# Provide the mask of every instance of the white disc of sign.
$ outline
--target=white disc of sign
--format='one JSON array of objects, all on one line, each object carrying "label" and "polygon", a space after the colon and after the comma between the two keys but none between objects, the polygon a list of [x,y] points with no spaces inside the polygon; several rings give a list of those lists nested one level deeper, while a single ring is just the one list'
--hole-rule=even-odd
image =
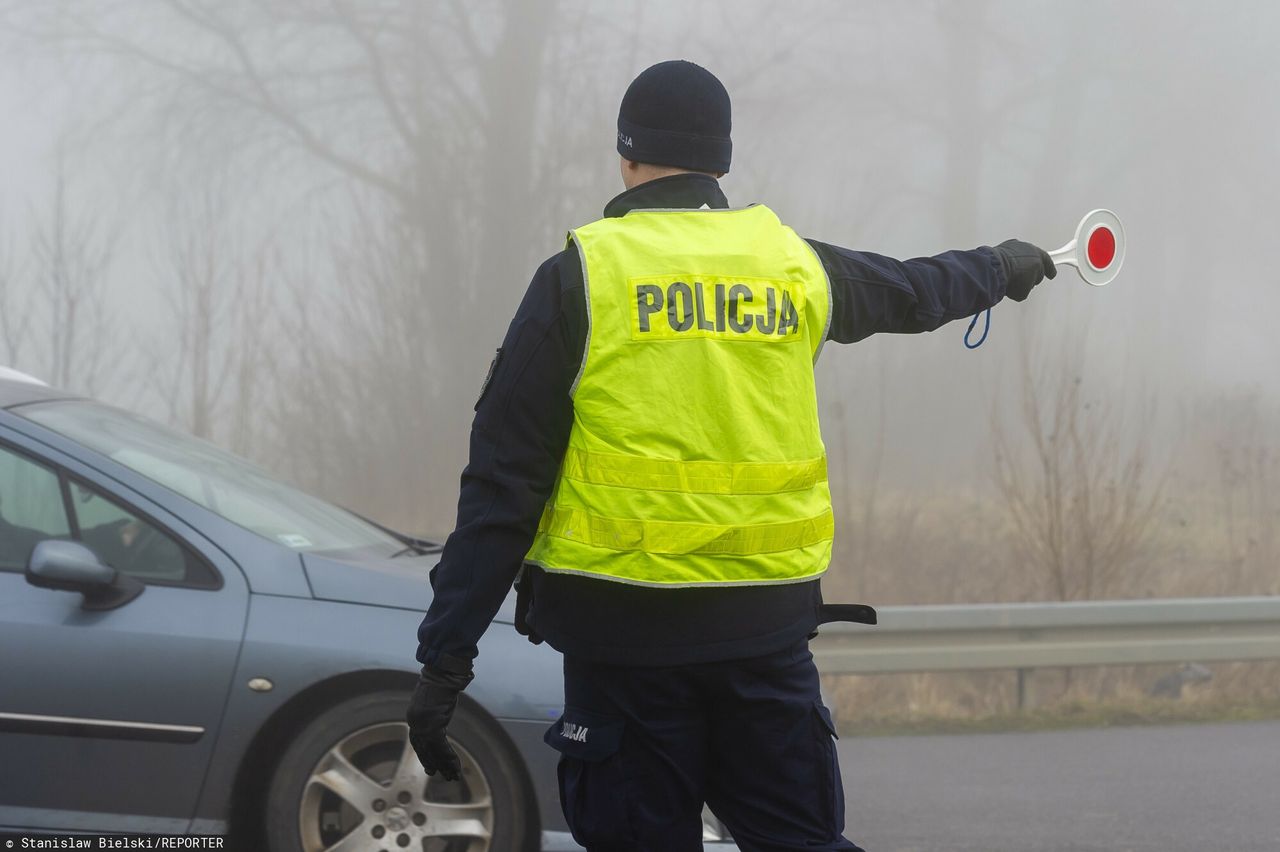
[{"label": "white disc of sign", "polygon": [[1123,227],[1115,213],[1106,209],[1095,209],[1087,214],[1078,225],[1074,238],[1064,246],[1049,253],[1056,265],[1074,265],[1082,279],[1091,285],[1102,286],[1111,282],[1119,272],[1125,256],[1125,239]]}]

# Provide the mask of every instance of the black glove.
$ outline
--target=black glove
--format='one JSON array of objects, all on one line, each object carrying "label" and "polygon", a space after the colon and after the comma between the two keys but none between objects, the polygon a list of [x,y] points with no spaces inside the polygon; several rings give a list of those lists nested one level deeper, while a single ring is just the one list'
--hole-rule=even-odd
[{"label": "black glove", "polygon": [[1007,280],[1006,295],[1016,301],[1022,301],[1026,299],[1033,288],[1045,278],[1053,279],[1056,275],[1056,266],[1046,251],[1032,244],[1014,239],[1004,241],[993,248],[1001,263]]},{"label": "black glove", "polygon": [[434,775],[438,770],[446,780],[457,780],[460,776],[461,768],[458,756],[446,738],[446,730],[456,707],[459,695],[474,677],[470,661],[442,654],[439,661],[432,667],[424,666],[406,714],[410,741],[427,774]]}]

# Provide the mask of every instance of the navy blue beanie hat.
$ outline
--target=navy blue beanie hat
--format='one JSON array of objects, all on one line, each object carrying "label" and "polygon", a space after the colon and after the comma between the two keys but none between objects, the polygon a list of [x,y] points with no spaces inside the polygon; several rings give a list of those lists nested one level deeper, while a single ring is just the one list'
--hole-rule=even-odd
[{"label": "navy blue beanie hat", "polygon": [[653,65],[636,77],[623,96],[618,117],[618,152],[628,160],[715,173],[728,172],[731,158],[731,111],[729,95],[719,80],[704,68],[685,60],[671,60]]}]

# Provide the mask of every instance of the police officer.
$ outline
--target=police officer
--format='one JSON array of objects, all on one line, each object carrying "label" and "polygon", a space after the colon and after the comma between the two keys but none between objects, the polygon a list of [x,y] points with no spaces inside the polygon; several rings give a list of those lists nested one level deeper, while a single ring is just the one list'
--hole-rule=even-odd
[{"label": "police officer", "polygon": [[707,802],[743,850],[858,850],[843,836],[844,798],[829,716],[807,641],[824,615],[818,579],[829,565],[834,527],[812,370],[825,342],[851,343],[881,332],[917,333],[981,311],[1008,297],[1021,301],[1055,268],[1044,250],[1018,240],[904,261],[801,238],[763,204],[731,208],[717,181],[730,167],[730,98],[717,77],[693,63],[670,60],[646,69],[621,99],[617,143],[625,191],[606,206],[603,219],[571,231],[566,248],[539,267],[498,352],[475,408],[468,465],[463,472],[457,524],[431,577],[435,595],[418,631],[421,678],[407,714],[411,741],[427,772],[456,779],[460,764],[445,735],[459,693],[471,679],[477,644],[518,575],[517,629],[563,653],[565,708],[544,739],[558,751],[561,806],[575,839],[589,850],[700,850],[702,806]]}]

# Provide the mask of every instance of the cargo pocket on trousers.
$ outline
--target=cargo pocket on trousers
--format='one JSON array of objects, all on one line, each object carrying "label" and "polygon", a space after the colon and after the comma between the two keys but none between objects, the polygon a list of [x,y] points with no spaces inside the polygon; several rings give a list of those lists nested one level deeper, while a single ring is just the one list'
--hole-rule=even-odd
[{"label": "cargo pocket on trousers", "polygon": [[630,797],[622,744],[625,722],[619,717],[566,707],[564,713],[544,734],[544,742],[561,753],[557,773],[562,810],[576,842],[583,846],[633,840],[635,836],[629,810]]},{"label": "cargo pocket on trousers", "polygon": [[836,739],[840,739],[829,710],[822,702],[821,699],[814,699],[814,707],[823,725],[831,736]]},{"label": "cargo pocket on trousers", "polygon": [[818,734],[823,741],[819,752],[824,758],[820,771],[823,790],[821,801],[830,817],[831,824],[843,829],[845,817],[845,800],[835,741],[840,738],[829,710],[820,699],[815,699],[813,703],[814,712],[819,721]]}]

